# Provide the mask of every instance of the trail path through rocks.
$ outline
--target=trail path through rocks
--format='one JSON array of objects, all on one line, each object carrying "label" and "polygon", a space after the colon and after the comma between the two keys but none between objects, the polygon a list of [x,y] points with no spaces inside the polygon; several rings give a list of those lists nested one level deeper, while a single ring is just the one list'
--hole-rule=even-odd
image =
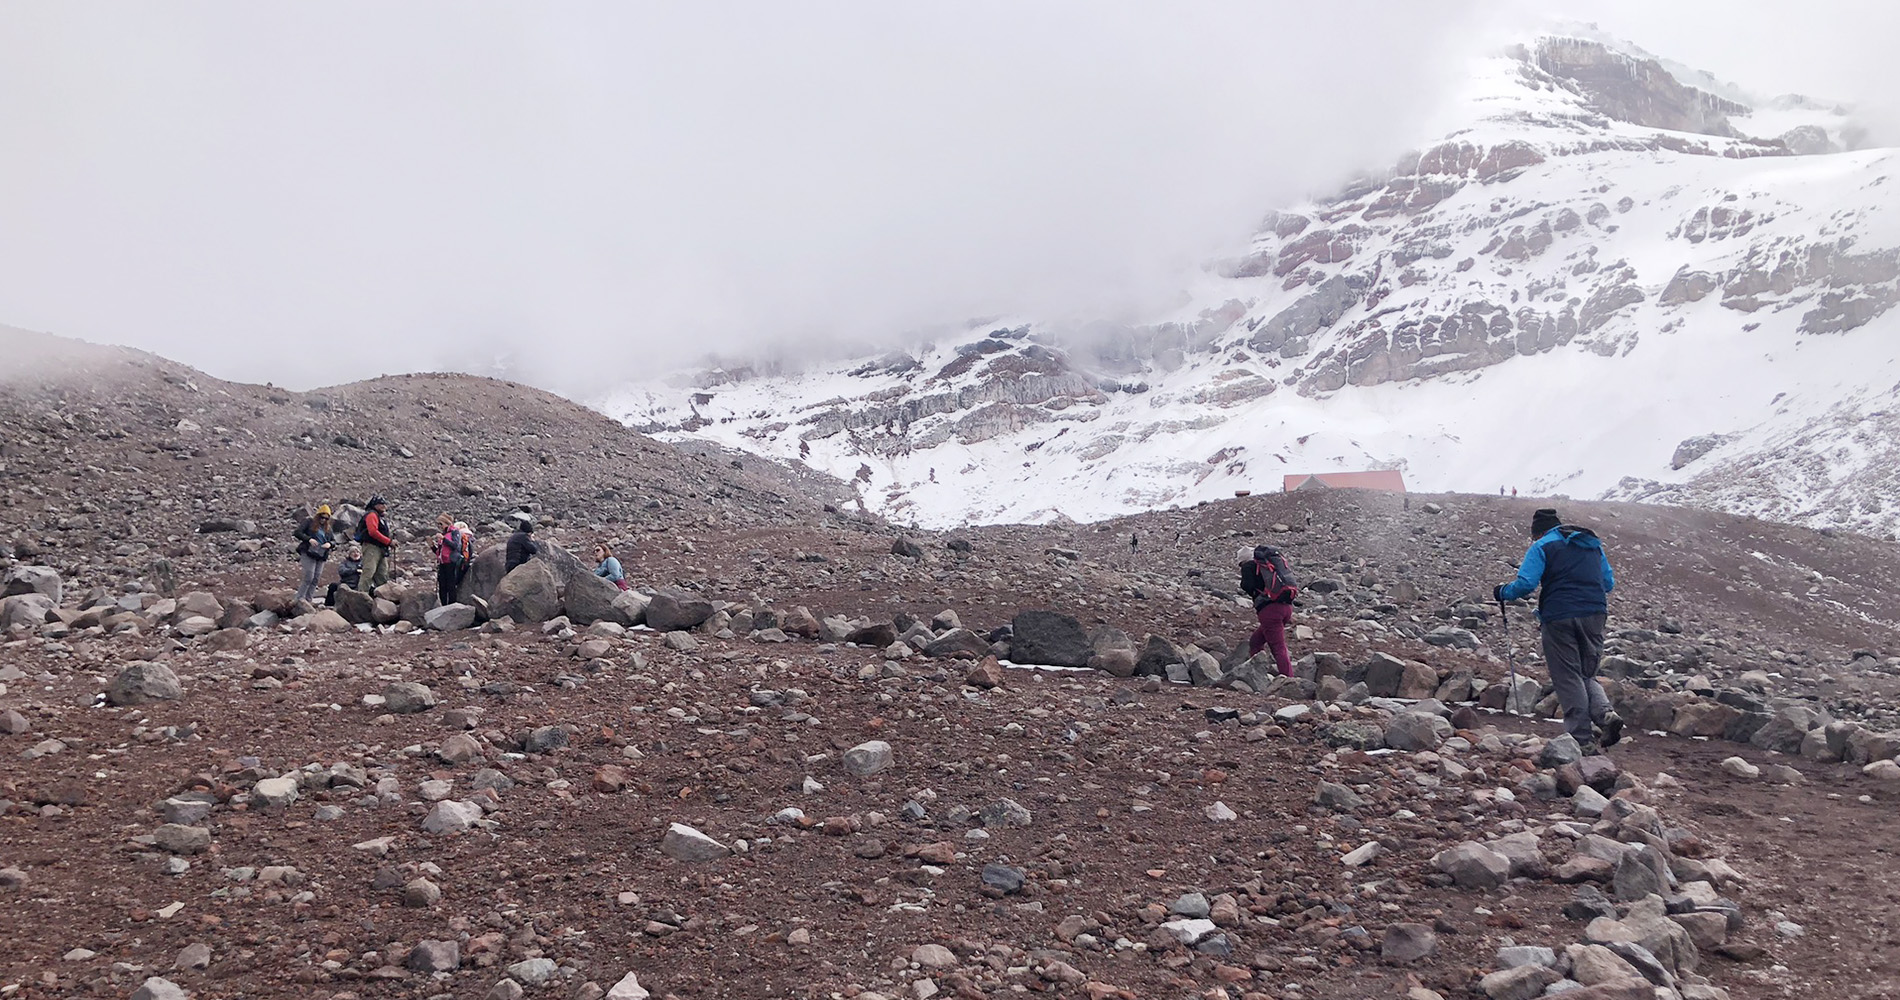
[{"label": "trail path through rocks", "polygon": [[[1719,978],[1736,1000],[1890,1000],[1900,989],[1900,823],[1895,822],[1896,786],[1866,777],[1857,766],[1809,761],[1721,741],[1637,735],[1609,752],[1619,764],[1647,780],[1665,771],[1685,786],[1670,794],[1666,807],[1671,820],[1693,822],[1750,881],[1741,896],[1750,909],[1751,939],[1768,946],[1765,957],[1738,965],[1719,958],[1704,961],[1735,971]],[[1719,762],[1736,755],[1760,766],[1785,765],[1801,773],[1802,780],[1792,784],[1732,777],[1721,770]],[[1558,725],[1488,713],[1485,721],[1518,731],[1553,734]],[[1803,929],[1798,938],[1773,934],[1770,911],[1778,911]]]}]

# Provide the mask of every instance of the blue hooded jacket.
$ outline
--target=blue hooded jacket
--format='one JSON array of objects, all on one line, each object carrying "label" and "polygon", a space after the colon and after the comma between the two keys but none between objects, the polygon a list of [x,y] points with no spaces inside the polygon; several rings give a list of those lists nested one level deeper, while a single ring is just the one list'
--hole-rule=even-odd
[{"label": "blue hooded jacket", "polygon": [[1531,543],[1521,562],[1517,577],[1500,588],[1499,595],[1503,600],[1513,600],[1527,596],[1541,585],[1538,613],[1540,621],[1557,621],[1607,613],[1607,595],[1615,588],[1614,574],[1599,539],[1588,529],[1559,525]]}]

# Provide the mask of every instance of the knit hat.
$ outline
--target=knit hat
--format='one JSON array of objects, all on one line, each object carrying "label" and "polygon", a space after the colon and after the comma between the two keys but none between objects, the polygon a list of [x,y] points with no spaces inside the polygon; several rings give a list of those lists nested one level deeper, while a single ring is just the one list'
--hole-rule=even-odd
[{"label": "knit hat", "polygon": [[319,506],[315,512],[317,516],[329,516],[332,514],[332,510],[329,505],[325,504]]},{"label": "knit hat", "polygon": [[1542,508],[1534,512],[1531,522],[1531,536],[1540,537],[1561,524],[1561,519],[1556,509],[1552,508]]}]

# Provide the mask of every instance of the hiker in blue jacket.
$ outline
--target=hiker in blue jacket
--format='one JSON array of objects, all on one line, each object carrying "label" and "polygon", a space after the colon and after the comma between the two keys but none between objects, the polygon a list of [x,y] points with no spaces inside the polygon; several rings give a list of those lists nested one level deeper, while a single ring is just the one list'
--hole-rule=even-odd
[{"label": "hiker in blue jacket", "polygon": [[1544,655],[1563,714],[1564,726],[1589,756],[1619,741],[1623,724],[1596,678],[1607,618],[1607,595],[1615,588],[1614,574],[1598,537],[1589,529],[1562,524],[1557,510],[1545,507],[1534,512],[1530,531],[1533,541],[1522,559],[1515,579],[1493,589],[1498,602],[1520,599],[1541,587],[1538,609]]}]

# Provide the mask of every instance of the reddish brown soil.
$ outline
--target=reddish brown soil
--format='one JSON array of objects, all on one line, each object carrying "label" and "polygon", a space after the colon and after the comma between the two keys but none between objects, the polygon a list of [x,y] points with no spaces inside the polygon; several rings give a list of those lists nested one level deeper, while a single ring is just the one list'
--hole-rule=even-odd
[{"label": "reddish brown soil", "polygon": [[[1085,673],[1016,672],[995,692],[962,687],[962,664],[909,660],[895,673],[871,650],[705,638],[697,653],[670,652],[649,632],[616,641],[612,669],[587,673],[565,642],[527,630],[503,635],[261,634],[242,652],[211,654],[161,635],[5,642],[0,667],[20,671],[0,696],[31,728],[0,740],[0,865],[20,868],[26,884],[0,890],[9,946],[0,950],[0,988],[17,997],[124,997],[147,975],[169,975],[200,997],[483,996],[510,963],[541,954],[572,970],[538,993],[566,997],[634,970],[657,997],[903,995],[918,944],[949,945],[958,965],[928,974],[945,993],[1085,992],[1055,962],[1136,996],[1399,997],[1413,984],[1464,997],[1503,939],[1562,946],[1581,934],[1558,914],[1569,888],[1527,881],[1489,895],[1430,887],[1428,858],[1441,847],[1547,811],[1471,803],[1471,790],[1511,784],[1505,759],[1484,760],[1492,781],[1427,791],[1405,757],[1334,756],[1305,724],[1280,733],[1206,718],[1208,706],[1271,710],[1274,702]],[[447,507],[479,519],[533,501],[558,524],[548,537],[575,550],[597,537],[634,538],[622,555],[640,585],[682,584],[721,599],[880,617],[952,610],[984,630],[1027,608],[1058,608],[1084,621],[1224,648],[1251,627],[1226,578],[1233,548],[1266,539],[1284,547],[1304,578],[1339,577],[1345,597],[1312,600],[1299,619],[1318,633],[1294,647],[1360,658],[1373,649],[1498,677],[1503,633],[1488,625],[1478,652],[1431,648],[1404,634],[1509,575],[1533,501],[1340,493],[1262,497],[1087,526],[976,528],[965,556],[928,537],[925,561],[890,556],[891,526],[824,508],[826,483],[752,460],[686,456],[520,387],[462,378],[393,379],[306,396],[219,384],[157,359],[140,359],[109,382],[32,381],[7,393],[0,537],[25,542],[80,589],[152,582],[151,561],[168,559],[177,587],[239,598],[289,580],[287,508],[303,500],[386,491],[401,515]],[[1660,799],[1670,820],[1691,824],[1750,880],[1736,893],[1768,958],[1741,964],[1706,957],[1709,974],[1734,997],[1863,1000],[1897,994],[1889,929],[1900,915],[1891,789],[1842,766],[1793,762],[1810,780],[1788,788],[1724,777],[1714,764],[1748,747],[1640,737],[1614,756],[1646,782],[1665,769],[1689,786]],[[1565,502],[1566,514],[1600,526],[1621,574],[1615,627],[1680,627],[1649,646],[1697,648],[1695,668],[1719,676],[1767,666],[1821,698],[1892,710],[1892,676],[1846,669],[1854,649],[1896,655],[1900,565],[1889,544],[1691,511]],[[362,790],[312,790],[282,811],[223,804],[207,821],[214,844],[175,877],[148,845],[157,801],[198,783],[238,792],[258,775],[342,762],[397,779],[402,799],[367,807]],[[1063,916],[1091,916],[1102,940],[1159,944],[1150,911],[1191,889],[1236,895],[1244,915],[1231,957],[1078,945],[1053,934]],[[431,756],[468,706],[487,763],[510,776],[488,831],[436,838],[420,832],[419,782],[442,776],[461,799],[478,764],[448,765]],[[128,659],[161,657],[186,681],[185,700],[137,708],[92,708],[94,696]],[[1439,954],[1414,970],[1381,964],[1375,946],[1386,923],[1440,921]],[[322,430],[414,441],[416,458],[289,438],[316,396],[330,401]],[[671,821],[753,849],[718,861],[684,864],[657,851]],[[395,679],[426,681],[442,701],[434,712],[385,718],[361,702]],[[1009,796],[1034,820],[975,841],[949,814]],[[461,939],[463,968],[441,981],[401,967],[422,939]],[[1350,818],[1308,806],[1320,778],[1364,785],[1375,803]],[[872,737],[893,743],[897,765],[867,780],[843,772],[840,751]],[[1381,588],[1406,581],[1420,592],[1376,629],[1354,623]],[[256,552],[195,527],[210,516],[257,519]],[[521,731],[571,726],[570,747],[510,759]],[[1023,895],[986,896],[979,876],[990,861],[1026,870]],[[301,885],[232,881],[226,869],[294,865]],[[1336,855],[1375,838],[1391,852],[1364,870],[1344,873]],[[427,873],[444,893],[432,906],[403,907],[400,883]],[[429,447],[434,433],[453,433],[482,464],[462,467]],[[173,447],[185,416],[207,427],[250,428]],[[942,841],[958,852],[931,875],[910,850]],[[802,704],[752,709],[757,689],[808,691]],[[209,944],[209,969],[171,972],[180,948]],[[627,768],[627,788],[602,795],[591,782],[610,763]],[[790,805],[819,822],[810,830],[767,821]],[[1768,927],[1772,908],[1807,928],[1786,941]],[[69,747],[31,760],[21,752],[52,737]],[[1229,824],[1202,815],[1217,800],[1241,815]],[[350,845],[394,836],[383,859]],[[911,798],[927,806],[923,822],[901,817]]]}]

